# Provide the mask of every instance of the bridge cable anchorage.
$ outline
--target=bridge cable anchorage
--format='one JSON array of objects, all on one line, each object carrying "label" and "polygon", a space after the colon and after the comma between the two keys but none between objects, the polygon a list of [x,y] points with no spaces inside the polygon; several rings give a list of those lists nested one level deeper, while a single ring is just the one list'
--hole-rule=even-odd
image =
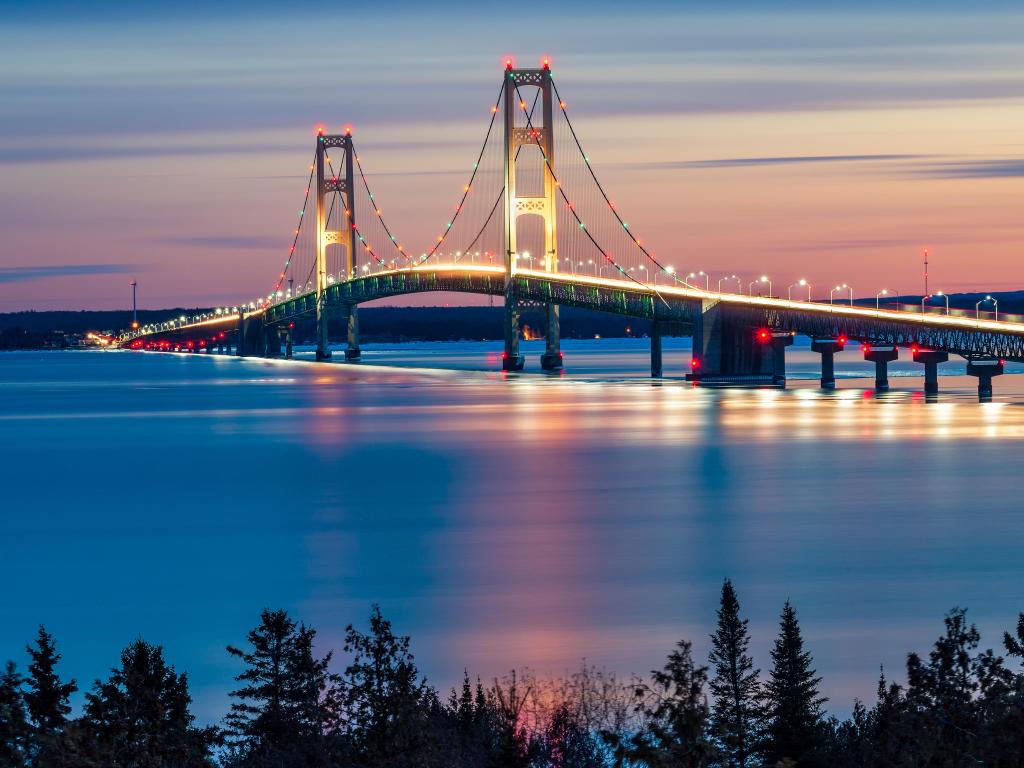
[{"label": "bridge cable anchorage", "polygon": [[[606,261],[611,264],[628,280],[639,286],[647,288],[646,284],[633,277],[605,251],[590,232],[569,200],[540,142],[539,131],[535,130],[528,114],[527,116],[527,127],[530,131],[536,144],[541,152],[545,166],[551,175],[555,185],[568,209],[583,232]],[[521,105],[525,103],[522,98],[518,85],[514,85]],[[667,305],[667,301],[656,291],[659,298]],[[526,106],[521,106],[524,112]]]},{"label": "bridge cable anchorage", "polygon": [[[628,225],[622,218],[607,194],[584,151],[567,112],[565,102],[561,97],[556,84],[552,75],[551,83],[561,111],[575,143],[584,160],[585,165],[607,206],[621,226],[628,232]],[[640,240],[629,232],[630,238],[644,255],[665,274],[670,274],[676,282],[681,282],[689,287],[693,287],[684,279],[681,280],[675,273],[671,273],[641,244]]]},{"label": "bridge cable anchorage", "polygon": [[275,296],[282,286],[294,258],[301,229],[307,207],[315,173],[311,166],[310,176],[308,182],[302,207],[299,214],[299,223],[295,230],[293,240],[284,267],[272,292]]},{"label": "bridge cable anchorage", "polygon": [[[464,187],[463,193],[459,203],[456,207],[454,215],[441,234],[437,236],[436,241],[426,254],[419,259],[415,264],[423,264],[434,255],[452,230],[454,223],[462,211],[464,203],[473,187],[473,183],[479,171],[481,162],[495,124],[498,111],[505,88],[504,79],[498,95],[492,110],[490,122],[481,148],[473,167],[473,171],[468,182]],[[474,245],[480,235],[473,239]]]}]

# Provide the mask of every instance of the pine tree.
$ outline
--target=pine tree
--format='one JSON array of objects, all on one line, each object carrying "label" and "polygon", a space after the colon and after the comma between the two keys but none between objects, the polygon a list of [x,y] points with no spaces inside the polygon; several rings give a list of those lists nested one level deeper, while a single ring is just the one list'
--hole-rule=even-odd
[{"label": "pine tree", "polygon": [[707,682],[707,668],[693,663],[690,641],[681,641],[670,655],[663,669],[652,672],[652,683],[636,686],[637,703],[636,710],[643,727],[628,739],[617,734],[602,732],[602,737],[612,747],[617,765],[634,764],[651,768],[702,768],[708,765],[716,753],[706,734],[709,712],[704,687]]},{"label": "pine tree", "polygon": [[27,745],[30,729],[28,724],[22,690],[23,679],[16,669],[14,662],[8,662],[4,671],[0,676],[0,766],[7,768],[20,768],[27,765]]},{"label": "pine tree", "polygon": [[750,640],[747,620],[739,617],[740,607],[732,582],[727,579],[723,584],[716,632],[711,637],[712,646],[709,658],[716,672],[709,686],[715,700],[710,718],[712,732],[720,747],[720,757],[722,765],[738,768],[744,768],[754,764],[761,714],[759,702],[760,692],[759,670],[755,669],[748,651]]},{"label": "pine tree", "polygon": [[32,749],[34,764],[40,768],[63,763],[60,753],[65,750],[58,741],[67,723],[67,717],[71,710],[68,697],[78,689],[74,679],[64,684],[56,672],[56,666],[62,657],[57,650],[52,636],[40,625],[35,647],[30,646],[26,649],[31,659],[28,669],[27,688],[24,696],[30,718],[33,724]]},{"label": "pine tree", "polygon": [[244,685],[229,694],[236,699],[226,720],[234,740],[235,762],[242,765],[278,764],[282,762],[299,761],[301,756],[322,758],[328,748],[324,742],[325,735],[337,727],[336,678],[328,670],[331,654],[319,659],[312,653],[316,631],[296,623],[284,610],[263,610],[260,625],[247,634],[251,650],[245,651],[229,645],[228,652],[245,663],[246,667],[235,679]]},{"label": "pine tree", "polygon": [[409,648],[409,636],[395,636],[391,623],[382,616],[379,607],[375,605],[370,614],[370,633],[363,633],[351,626],[347,627],[344,649],[352,658],[343,675],[342,682],[345,721],[344,732],[358,763],[369,768],[386,768],[422,764],[433,749],[429,732],[425,725],[429,713],[436,702],[436,694],[420,676]]},{"label": "pine tree", "polygon": [[821,681],[813,669],[811,654],[805,650],[795,611],[787,600],[780,619],[780,633],[771,652],[773,665],[770,678],[765,685],[766,712],[767,718],[764,751],[767,765],[773,765],[785,759],[795,761],[801,768],[823,764],[822,749],[823,714],[822,706],[827,700],[819,695],[818,686]]},{"label": "pine tree", "polygon": [[75,728],[80,741],[78,748],[92,764],[139,768],[194,767],[213,766],[211,751],[218,740],[216,730],[211,728],[198,729],[193,726],[194,718],[190,711],[191,700],[185,673],[179,674],[164,661],[162,648],[138,639],[122,651],[120,667],[114,668],[106,682],[96,681],[92,691],[86,694],[85,713]]}]

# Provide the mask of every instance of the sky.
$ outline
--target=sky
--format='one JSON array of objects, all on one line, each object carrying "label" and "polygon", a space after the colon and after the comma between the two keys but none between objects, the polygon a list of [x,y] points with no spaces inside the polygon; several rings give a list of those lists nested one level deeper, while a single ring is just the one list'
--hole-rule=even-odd
[{"label": "sky", "polygon": [[932,291],[1024,289],[1024,68],[1024,10],[1011,3],[789,3],[549,3],[541,5],[396,3],[218,3],[58,2],[0,7],[0,310],[128,307],[135,278],[142,308],[236,304],[266,292],[284,262],[306,184],[314,125],[354,125],[361,157],[392,225],[407,243],[428,245],[456,201],[485,129],[506,54],[525,66],[548,55],[592,163],[643,240],[678,269],[771,276],[778,286],[802,277],[821,287],[845,282],[866,297],[882,289],[921,293],[921,248],[929,246]]}]

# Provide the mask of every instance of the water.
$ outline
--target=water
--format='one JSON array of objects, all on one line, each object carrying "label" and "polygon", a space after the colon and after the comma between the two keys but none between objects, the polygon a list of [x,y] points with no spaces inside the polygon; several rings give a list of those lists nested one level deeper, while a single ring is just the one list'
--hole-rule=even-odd
[{"label": "water", "polygon": [[[840,390],[822,394],[813,380],[818,358],[803,347],[790,351],[790,390],[695,390],[677,378],[655,386],[645,379],[646,341],[567,342],[567,372],[557,377],[498,374],[496,344],[428,344],[367,348],[363,366],[109,352],[13,353],[0,356],[0,467],[3,473],[0,659],[17,658],[41,621],[55,633],[65,654],[64,671],[87,685],[115,662],[120,648],[139,635],[165,646],[170,660],[190,673],[199,718],[214,721],[225,711],[234,666],[223,646],[241,642],[263,607],[284,607],[319,629],[323,645],[339,646],[346,623],[363,621],[374,601],[412,638],[417,660],[433,682],[448,686],[467,668],[486,679],[518,665],[558,674],[584,658],[628,674],[658,667],[678,637],[690,638],[704,655],[722,578],[734,579],[755,637],[754,650],[763,669],[783,600],[793,599],[834,711],[847,712],[854,696],[871,699],[879,663],[899,677],[907,650],[925,650],[939,632],[944,611],[965,604],[991,646],[1024,608],[1018,462],[1024,430],[1024,376],[1007,375],[995,380],[996,402],[981,405],[961,363],[945,366],[938,403],[919,396],[920,378],[893,378],[894,391],[876,397],[863,377],[874,370],[852,351],[837,356]],[[666,371],[682,373],[690,359],[685,342],[666,343]],[[529,365],[536,369],[540,345],[526,344]]]}]

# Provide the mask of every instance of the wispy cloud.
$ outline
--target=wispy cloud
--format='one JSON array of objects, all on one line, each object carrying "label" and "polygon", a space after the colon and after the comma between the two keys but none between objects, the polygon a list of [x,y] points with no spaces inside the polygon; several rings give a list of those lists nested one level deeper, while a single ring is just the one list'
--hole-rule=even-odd
[{"label": "wispy cloud", "polygon": [[32,266],[24,267],[0,267],[0,283],[11,283],[74,276],[114,274],[126,274],[139,271],[139,265],[131,264],[79,264],[71,265]]},{"label": "wispy cloud", "polygon": [[661,162],[642,164],[644,168],[663,170],[746,167],[830,163],[871,163],[912,160],[928,157],[923,155],[903,154],[855,154],[851,155],[808,155],[751,157],[710,159],[706,160]]},{"label": "wispy cloud", "polygon": [[934,177],[956,179],[963,179],[976,178],[980,179],[1001,178],[1024,178],[1024,158],[1005,158],[991,160],[938,163],[930,166],[917,169],[916,174]]}]

